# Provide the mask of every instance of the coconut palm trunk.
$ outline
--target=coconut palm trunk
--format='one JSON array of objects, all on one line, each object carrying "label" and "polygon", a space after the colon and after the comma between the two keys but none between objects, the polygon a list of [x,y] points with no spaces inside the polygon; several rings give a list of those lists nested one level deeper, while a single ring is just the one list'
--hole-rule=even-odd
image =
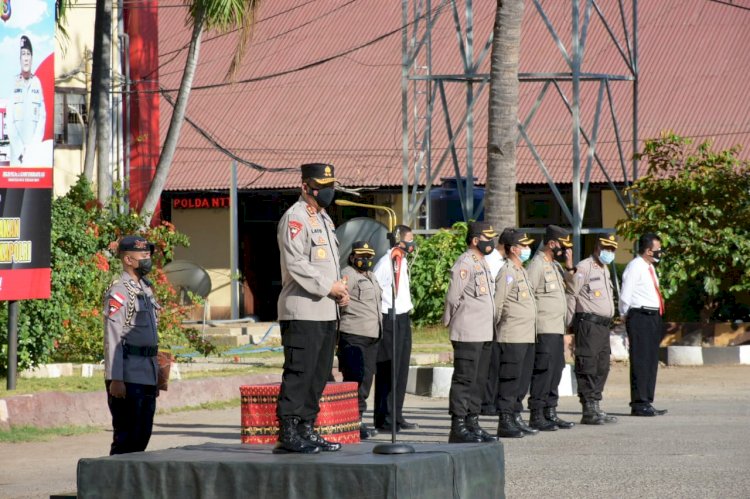
[{"label": "coconut palm trunk", "polygon": [[184,71],[164,144],[151,186],[141,208],[141,215],[150,219],[155,211],[168,176],[169,171],[174,157],[180,134],[182,124],[186,114],[189,96],[197,66],[200,51],[205,18],[205,12],[201,9],[197,14],[194,20],[193,29]]},{"label": "coconut palm trunk", "polygon": [[96,98],[96,122],[97,170],[98,198],[101,203],[107,205],[112,193],[112,176],[110,160],[111,117],[110,96],[111,79],[110,75],[111,61],[112,9],[112,0],[97,0],[96,22],[101,17],[99,29],[96,34],[100,49],[98,54],[94,50],[94,63],[98,62],[100,66],[98,76],[99,86],[97,94],[92,93],[92,101]]},{"label": "coconut palm trunk", "polygon": [[150,221],[156,210],[171,167],[179,140],[180,131],[186,115],[188,100],[198,63],[203,29],[213,29],[223,33],[234,30],[239,31],[238,43],[227,73],[226,80],[232,79],[239,68],[250,39],[261,0],[191,0],[189,19],[192,24],[193,29],[184,71],[164,144],[150,189],[140,210],[140,214]]},{"label": "coconut palm trunk", "polygon": [[516,143],[518,134],[517,125],[519,91],[518,70],[524,4],[523,0],[497,0],[497,9],[495,18],[490,75],[490,90],[488,116],[487,179],[485,206],[485,219],[499,230],[517,225],[516,193]]}]

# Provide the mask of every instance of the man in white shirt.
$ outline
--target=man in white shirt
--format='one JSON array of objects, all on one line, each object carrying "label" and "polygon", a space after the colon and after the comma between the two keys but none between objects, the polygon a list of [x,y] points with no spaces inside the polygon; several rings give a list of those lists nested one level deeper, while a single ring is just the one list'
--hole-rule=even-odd
[{"label": "man in white shirt", "polygon": [[[413,308],[410,292],[409,279],[406,256],[415,250],[414,236],[410,226],[400,225],[393,230],[393,248],[377,262],[373,271],[382,290],[383,333],[378,350],[375,380],[374,424],[377,429],[390,430],[393,420],[397,422],[396,431],[419,428],[417,424],[408,422],[403,418],[402,412],[405,396],[412,342],[412,337],[409,313]],[[395,388],[396,396],[395,412],[392,407],[392,361],[396,364]],[[395,332],[393,318],[391,314],[394,290],[394,275],[395,279]],[[395,360],[393,352],[395,342]]]},{"label": "man in white shirt", "polygon": [[640,237],[638,245],[638,255],[627,266],[623,275],[619,304],[620,315],[626,318],[626,327],[629,340],[631,403],[631,416],[654,416],[666,414],[667,410],[654,409],[653,404],[658,366],[659,346],[663,336],[663,327],[662,318],[664,311],[664,303],[654,265],[661,260],[661,241],[658,235],[647,232]]}]

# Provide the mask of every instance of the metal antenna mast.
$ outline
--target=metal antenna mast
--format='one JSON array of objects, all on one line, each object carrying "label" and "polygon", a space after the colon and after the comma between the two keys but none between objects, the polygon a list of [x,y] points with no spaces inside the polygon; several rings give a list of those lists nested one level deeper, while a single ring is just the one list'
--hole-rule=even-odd
[{"label": "metal antenna mast", "polygon": [[[638,0],[566,0],[571,16],[555,23],[549,14],[553,7],[559,13],[560,1],[530,0],[526,15],[537,16],[536,30],[547,32],[543,36],[557,47],[564,70],[556,72],[526,72],[518,74],[522,87],[532,85],[531,91],[538,89],[534,102],[518,123],[518,142],[521,147],[525,146],[544,176],[562,211],[572,227],[576,248],[580,248],[580,234],[607,231],[601,228],[583,228],[583,219],[593,170],[598,167],[623,208],[628,206],[620,184],[611,177],[615,171],[621,174],[625,187],[638,176],[638,163],[632,156],[638,149]],[[489,80],[489,56],[492,44],[492,23],[483,22],[481,34],[477,29],[474,0],[402,0],[402,118],[403,218],[406,224],[416,224],[417,229],[429,230],[429,193],[435,180],[439,178],[447,161],[452,162],[454,176],[466,178],[466,183],[458,187],[464,221],[477,216],[483,207],[473,205],[475,114],[480,104],[485,106]],[[540,147],[533,139],[532,125],[541,105],[550,94],[567,108],[571,131],[572,203],[568,205],[551,175]],[[599,40],[621,59],[618,71],[596,69],[584,58],[592,22],[596,22],[600,33],[607,40]],[[435,33],[445,34],[448,29],[454,30],[457,47],[453,55],[435,52]],[[603,158],[596,148],[604,126],[616,144],[617,159]],[[625,84],[632,86],[632,100],[624,106],[626,115],[617,112],[614,86]],[[596,86],[594,109],[582,107],[581,89]],[[622,131],[622,122],[631,125],[631,154],[626,153]],[[593,123],[587,127],[582,124],[582,113],[593,117]],[[483,15],[490,8],[494,14],[494,2],[481,5]],[[440,74],[434,71],[433,57],[441,60]],[[433,147],[434,135],[444,141],[436,151]],[[565,44],[561,29],[570,30],[569,44]],[[565,124],[545,121],[544,125],[558,127]],[[525,52],[536,47],[522,46],[522,61]],[[452,72],[443,72],[445,67],[458,69]],[[439,50],[446,51],[447,46],[443,41]],[[458,144],[464,146],[461,159]],[[538,32],[533,40],[543,37]],[[464,99],[455,98],[460,92]]]}]

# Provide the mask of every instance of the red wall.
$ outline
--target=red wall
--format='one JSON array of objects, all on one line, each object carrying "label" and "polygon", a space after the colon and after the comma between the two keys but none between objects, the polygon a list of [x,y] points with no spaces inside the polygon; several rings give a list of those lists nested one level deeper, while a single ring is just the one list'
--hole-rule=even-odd
[{"label": "red wall", "polygon": [[[159,121],[158,66],[159,62],[158,51],[158,0],[142,0],[134,3],[134,8],[124,9],[125,28],[130,40],[130,79],[134,82],[131,86],[130,121],[130,206],[139,211],[147,194],[158,162],[160,149]],[[159,223],[161,209],[158,205],[153,222]]]}]

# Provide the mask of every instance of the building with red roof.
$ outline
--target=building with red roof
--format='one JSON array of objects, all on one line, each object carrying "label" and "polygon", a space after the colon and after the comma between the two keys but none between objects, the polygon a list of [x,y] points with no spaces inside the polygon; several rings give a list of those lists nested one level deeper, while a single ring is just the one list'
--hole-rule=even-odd
[{"label": "building with red roof", "polygon": [[[163,198],[164,215],[192,237],[192,248],[177,256],[193,259],[210,269],[217,289],[214,302],[226,303],[228,255],[215,244],[228,238],[228,209],[213,206],[228,195],[232,154],[247,163],[239,165],[241,268],[244,278],[244,312],[271,318],[275,309],[277,275],[276,224],[285,207],[296,198],[300,181],[297,167],[304,162],[323,161],[336,165],[336,175],[345,186],[366,188],[365,202],[388,205],[400,212],[403,180],[401,110],[401,2],[366,2],[362,0],[281,0],[263,3],[246,59],[231,83],[225,78],[236,43],[236,34],[205,34],[187,115]],[[638,138],[657,137],[664,129],[724,148],[750,140],[750,100],[745,96],[750,69],[746,54],[750,44],[750,2],[701,0],[663,0],[638,3]],[[626,166],[624,170],[612,120],[601,118],[596,151],[604,166],[591,169],[591,192],[584,221],[587,226],[610,228],[624,215],[605,176],[620,187],[631,178],[632,119],[617,122]],[[555,183],[568,197],[572,180],[570,115],[562,100],[551,91],[541,102],[528,132]],[[182,74],[191,31],[183,22],[186,12],[181,0],[159,1],[158,85],[174,97]],[[548,223],[566,224],[529,146],[519,144],[517,164],[520,227],[541,227]],[[609,32],[602,19],[616,16],[621,2],[597,0],[591,19],[582,71],[627,73],[627,61],[617,49],[628,51],[625,32]],[[526,2],[519,73],[565,72],[565,61],[532,2]],[[460,73],[455,31],[449,14],[434,26],[432,41],[432,73]],[[475,104],[473,162],[477,186],[485,184],[486,173],[487,90]],[[565,47],[570,47],[570,2],[539,0]],[[486,39],[494,21],[495,2],[474,2],[475,39]],[[581,83],[581,126],[592,131],[598,83]],[[613,101],[619,112],[632,108],[632,82],[611,81]],[[543,82],[522,83],[519,113],[522,120],[532,110]],[[456,84],[446,86],[448,106],[458,114],[465,101],[465,86]],[[172,106],[162,97],[159,109],[160,136],[164,139]],[[444,130],[435,130],[432,141],[433,154],[441,154],[449,144]],[[366,212],[334,207],[333,213],[338,222]],[[456,143],[459,164],[466,163],[467,145],[464,137]],[[570,84],[560,84],[560,93],[570,96]],[[434,180],[454,175],[448,166]],[[489,57],[476,71],[489,72]],[[581,151],[584,158],[589,149],[583,143]]]}]

